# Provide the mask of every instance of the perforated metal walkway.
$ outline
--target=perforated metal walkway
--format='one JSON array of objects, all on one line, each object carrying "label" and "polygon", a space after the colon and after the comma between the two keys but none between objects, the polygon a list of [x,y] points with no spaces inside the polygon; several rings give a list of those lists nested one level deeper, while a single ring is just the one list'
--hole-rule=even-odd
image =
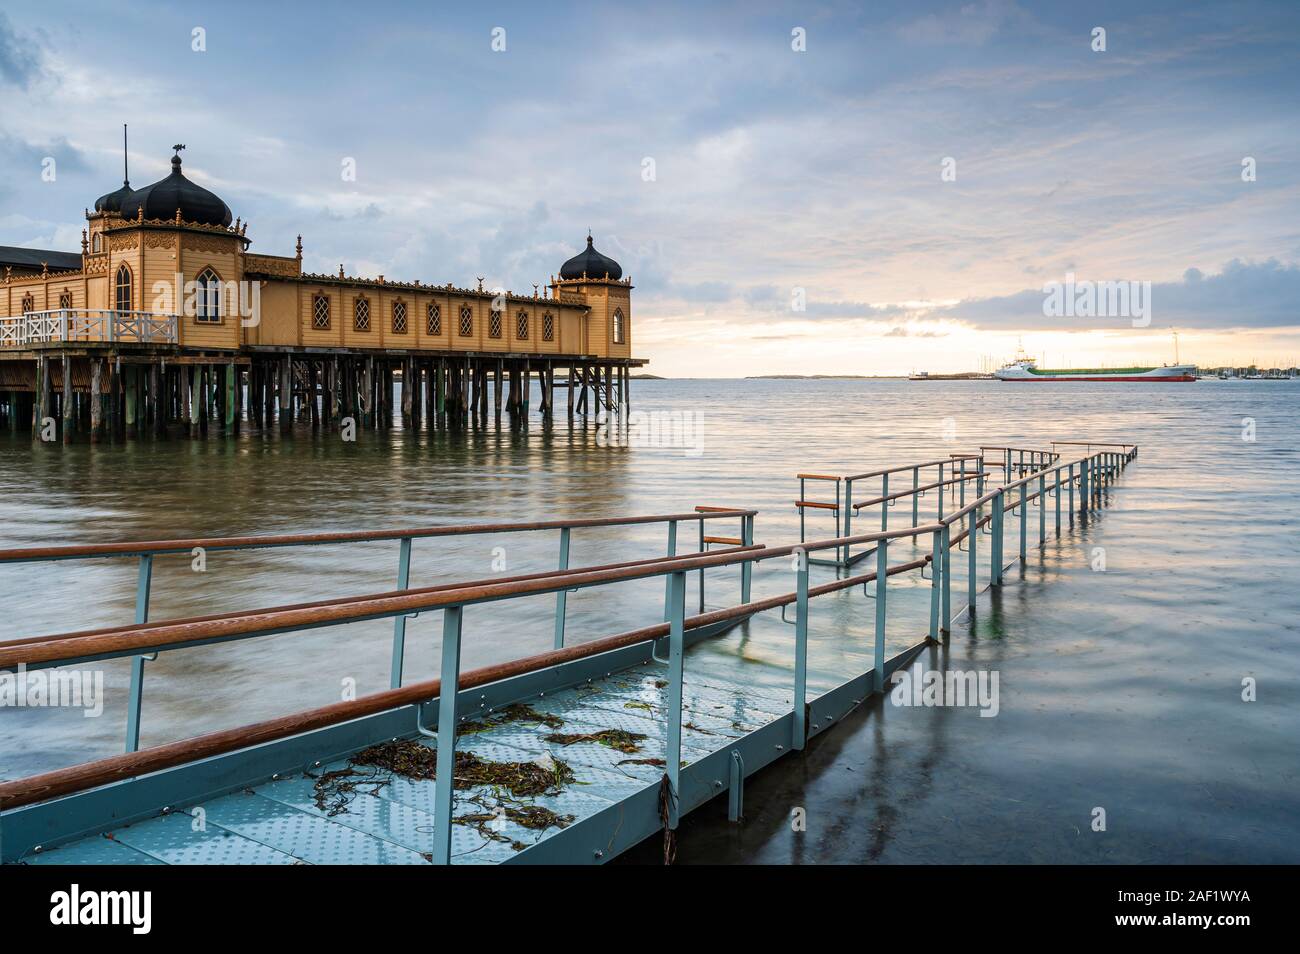
[{"label": "perforated metal walkway", "polygon": [[[23,863],[41,864],[425,864],[433,845],[435,783],[338,761],[193,805],[176,805],[171,812],[25,857]],[[661,783],[666,745],[666,667],[649,663],[527,702],[535,712],[564,720],[560,727],[520,718],[497,725],[462,723],[456,749],[498,762],[564,761],[575,775],[558,794],[503,799],[495,786],[477,786],[456,791],[451,859],[457,863],[502,863],[521,857],[533,845],[645,789],[657,789]],[[688,765],[791,712],[791,695],[776,688],[740,685],[688,672],[684,681],[683,762]],[[336,815],[316,803],[318,773],[349,769],[363,770],[366,777]],[[556,733],[585,735],[613,729],[642,736],[631,753],[592,740],[563,745],[545,738]],[[542,806],[567,820],[539,832],[504,817],[507,807]],[[433,747],[437,742],[412,734],[411,738]]]}]

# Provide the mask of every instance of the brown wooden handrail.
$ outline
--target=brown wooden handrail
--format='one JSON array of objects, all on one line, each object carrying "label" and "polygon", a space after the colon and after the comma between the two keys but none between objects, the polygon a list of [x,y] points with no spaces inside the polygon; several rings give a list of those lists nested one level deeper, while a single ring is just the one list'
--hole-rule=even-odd
[{"label": "brown wooden handrail", "polygon": [[982,458],[983,454],[951,454],[946,458],[899,466],[848,476],[845,480],[862,480],[897,473],[941,465],[950,465],[954,460],[968,459],[966,460]]},{"label": "brown wooden handrail", "polygon": [[328,532],[287,535],[242,536],[123,542],[99,544],[0,549],[0,563],[27,562],[169,553],[188,553],[197,547],[210,551],[269,548],[340,543],[374,542],[407,538],[413,539],[465,535],[619,526],[676,521],[704,520],[756,516],[757,510],[697,508],[696,512],[669,514],[506,523],[453,525],[385,530]]},{"label": "brown wooden handrail", "polygon": [[555,571],[528,580],[479,582],[427,593],[403,591],[399,594],[349,600],[298,608],[245,612],[197,622],[164,622],[88,635],[39,638],[0,644],[0,670],[16,668],[20,664],[32,665],[108,658],[362,621],[438,609],[448,606],[489,602],[516,596],[543,594],[573,588],[612,583],[788,556],[799,550],[806,552],[922,534],[942,529],[938,523],[920,527],[876,532],[806,543],[699,554],[618,569],[581,568],[565,572]]},{"label": "brown wooden handrail", "polygon": [[[677,556],[661,556],[598,566],[574,567],[563,570],[546,570],[509,577],[496,577],[475,581],[462,581],[308,602],[260,608],[251,612],[262,613],[309,609],[318,607],[347,604],[408,594],[434,593],[487,583],[507,583],[553,577],[597,570],[607,570],[651,565],[681,558]],[[209,622],[247,615],[248,609],[217,614],[156,620],[142,624],[121,624],[117,626],[16,639],[0,642],[0,650],[18,646],[58,640],[145,630],[168,625]],[[727,548],[711,551],[717,555],[761,548],[759,544],[743,544],[738,542]],[[723,538],[705,537],[706,541]]]},{"label": "brown wooden handrail", "polygon": [[920,493],[929,490],[982,477],[989,477],[993,472],[975,472],[970,474],[934,482],[912,488],[907,488],[901,491],[852,504],[855,511],[865,507],[876,505],[889,500],[898,499]]}]

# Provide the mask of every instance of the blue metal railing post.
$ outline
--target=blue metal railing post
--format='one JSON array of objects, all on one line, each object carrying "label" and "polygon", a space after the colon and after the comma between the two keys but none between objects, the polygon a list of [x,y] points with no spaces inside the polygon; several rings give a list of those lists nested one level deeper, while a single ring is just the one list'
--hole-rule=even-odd
[{"label": "blue metal railing post", "polygon": [[1027,556],[1027,509],[1028,495],[1026,483],[1021,483],[1019,487],[1020,493],[1019,554],[1020,562],[1024,563]]},{"label": "blue metal railing post", "polygon": [[1001,585],[1003,578],[1003,556],[1004,534],[1005,504],[1005,490],[999,490],[993,502],[993,509],[991,513],[992,536],[991,547],[991,585]]},{"label": "blue metal railing post", "polygon": [[[703,613],[705,606],[705,576],[704,571],[702,567],[698,572],[698,602],[699,612]],[[702,516],[698,522],[698,551],[702,553],[707,551],[708,546],[705,540],[706,522]],[[744,540],[745,517],[741,517],[741,540]],[[744,574],[742,569],[742,594],[744,590]]]},{"label": "blue metal railing post", "polygon": [[1089,476],[1090,464],[1086,459],[1080,465],[1080,492],[1079,511],[1081,515],[1086,513],[1089,508]]},{"label": "blue metal railing post", "polygon": [[875,614],[874,655],[873,666],[875,691],[884,692],[884,662],[885,656],[887,579],[887,564],[888,539],[882,538],[877,543],[876,597]]},{"label": "blue metal railing post", "polygon": [[[407,615],[403,614],[394,618],[394,623],[390,678],[390,688],[397,688],[401,686],[404,662],[404,646]],[[404,536],[400,541],[399,561],[397,589],[406,590],[409,585],[410,562],[412,539]]]},{"label": "blue metal railing post", "polygon": [[[561,589],[556,596],[556,604],[553,647],[558,650],[564,647],[565,633],[567,602],[568,591]],[[569,568],[571,529],[566,527],[561,529],[560,547],[558,563],[558,569],[562,571]]]},{"label": "blue metal railing post", "polygon": [[979,519],[979,509],[977,505],[968,516],[968,607],[973,612],[976,606],[977,582],[977,566],[976,539],[978,535]]},{"label": "blue metal railing post", "polygon": [[1061,471],[1059,466],[1053,471],[1054,479],[1055,530],[1057,536],[1060,537],[1061,527]]},{"label": "blue metal railing post", "polygon": [[943,484],[944,476],[944,468],[942,463],[938,464],[937,501],[937,519],[941,521],[943,519],[944,501],[944,488]]},{"label": "blue metal railing post", "polygon": [[933,532],[931,562],[931,590],[929,635],[932,640],[937,640],[939,634],[938,625],[940,592],[939,590],[942,559],[941,558],[941,531],[937,530]]},{"label": "blue metal railing post", "polygon": [[912,516],[912,526],[915,528],[919,523],[919,468],[914,466],[913,471]]},{"label": "blue metal railing post", "polygon": [[793,718],[792,749],[803,749],[807,738],[806,709],[807,653],[809,600],[809,561],[807,552],[800,550],[795,553],[797,562],[796,577],[796,603]]},{"label": "blue metal railing post", "polygon": [[1068,471],[1067,478],[1069,501],[1068,509],[1071,525],[1073,525],[1074,521],[1075,483],[1075,466],[1073,462],[1068,465]]},{"label": "blue metal railing post", "polygon": [[[668,522],[668,538],[666,556],[675,556],[677,552],[677,521],[673,520]],[[665,582],[664,621],[668,620],[670,615],[672,603],[672,580],[671,575]]]},{"label": "blue metal railing post", "polygon": [[[889,503],[888,499],[889,491],[889,474],[882,475],[881,492],[882,501],[881,504],[881,531],[887,531],[888,527],[888,519]],[[845,532],[847,536],[848,531],[846,526]]]},{"label": "blue metal railing post", "polygon": [[[752,561],[746,561],[742,563],[741,576],[741,603],[749,603],[751,596],[753,565]],[[754,541],[754,515],[747,515],[742,518],[742,532],[741,536],[742,544],[746,546],[752,545]],[[701,611],[703,611],[703,596],[704,574],[702,569],[700,575],[701,603]]]},{"label": "blue metal railing post", "polygon": [[[125,740],[125,752],[136,752],[139,747],[145,655],[132,656]],[[135,624],[145,624],[148,620],[153,558],[152,554],[142,554],[139,562],[135,611]]]},{"label": "blue metal railing post", "polygon": [[949,627],[951,619],[951,588],[950,529],[946,523],[942,529],[942,561],[943,565],[942,578],[941,634],[946,638],[949,632]]},{"label": "blue metal railing post", "polygon": [[[798,507],[800,527],[800,543],[806,542],[806,508],[802,506]],[[801,476],[800,481],[799,501],[806,501],[806,481]]]},{"label": "blue metal railing post", "polygon": [[669,828],[676,829],[679,818],[684,656],[685,572],[671,573],[668,580],[670,610],[669,615],[670,630],[669,637],[667,736],[666,761],[665,767],[670,787]]},{"label": "blue metal railing post", "polygon": [[958,485],[959,489],[959,508],[965,506],[966,502],[966,466],[967,462],[964,456],[960,462],[960,481]]},{"label": "blue metal railing post", "polygon": [[1039,526],[1039,540],[1040,548],[1045,545],[1046,537],[1046,475],[1041,473],[1038,481],[1039,487],[1038,494],[1040,515]]},{"label": "blue metal railing post", "polygon": [[436,864],[450,864],[452,814],[454,798],[454,760],[456,736],[456,703],[460,662],[463,606],[456,605],[444,608],[437,741],[432,862]]},{"label": "blue metal railing post", "polygon": [[[846,477],[844,491],[844,507],[843,536],[849,537],[852,513],[852,479]],[[842,565],[849,565],[851,545],[846,543],[842,548],[837,548],[837,557]]]}]

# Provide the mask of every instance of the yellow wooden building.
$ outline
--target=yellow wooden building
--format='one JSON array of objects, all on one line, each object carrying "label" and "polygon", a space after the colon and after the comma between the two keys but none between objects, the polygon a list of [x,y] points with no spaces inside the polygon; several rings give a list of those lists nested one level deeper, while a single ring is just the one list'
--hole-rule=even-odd
[{"label": "yellow wooden building", "polygon": [[46,419],[57,402],[67,437],[84,411],[92,437],[100,434],[105,413],[110,433],[147,423],[160,433],[175,422],[201,428],[214,418],[224,427],[237,428],[241,419],[266,427],[277,413],[283,429],[297,419],[335,426],[349,415],[378,424],[393,415],[393,377],[401,376],[401,411],[408,424],[487,418],[489,381],[496,415],[500,417],[504,381],[511,383],[506,407],[514,419],[527,413],[533,375],[541,382],[541,412],[553,413],[556,369],[567,371],[569,415],[627,406],[630,369],[645,362],[632,356],[631,285],[618,263],[596,250],[592,241],[531,295],[411,280],[303,272],[301,235],[292,256],[251,253],[247,226],[219,197],[184,176],[178,145],[169,176],[137,190],[128,184],[99,198],[86,215],[81,254],[0,246],[0,411],[15,426]]}]

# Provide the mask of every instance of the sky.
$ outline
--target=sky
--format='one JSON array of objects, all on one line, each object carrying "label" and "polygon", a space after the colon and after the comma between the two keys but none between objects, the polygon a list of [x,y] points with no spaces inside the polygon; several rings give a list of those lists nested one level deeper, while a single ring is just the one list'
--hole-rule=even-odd
[{"label": "sky", "polygon": [[[122,184],[121,124],[130,124],[130,179],[137,188],[166,175],[173,143],[185,143],[185,174],[219,194],[248,225],[253,252],[290,255],[301,232],[305,271],[347,273],[531,292],[583,246],[587,235],[633,279],[632,351],[665,377],[970,371],[1007,362],[1021,345],[1045,367],[1171,363],[1184,363],[1294,366],[1300,350],[1300,3],[808,3],[465,4],[409,3],[5,3],[0,25],[0,243],[78,251],[85,207]],[[1071,296],[1091,283],[1122,282],[1146,311],[1105,307],[1096,315],[1050,313],[1051,284],[1073,281]]]}]

